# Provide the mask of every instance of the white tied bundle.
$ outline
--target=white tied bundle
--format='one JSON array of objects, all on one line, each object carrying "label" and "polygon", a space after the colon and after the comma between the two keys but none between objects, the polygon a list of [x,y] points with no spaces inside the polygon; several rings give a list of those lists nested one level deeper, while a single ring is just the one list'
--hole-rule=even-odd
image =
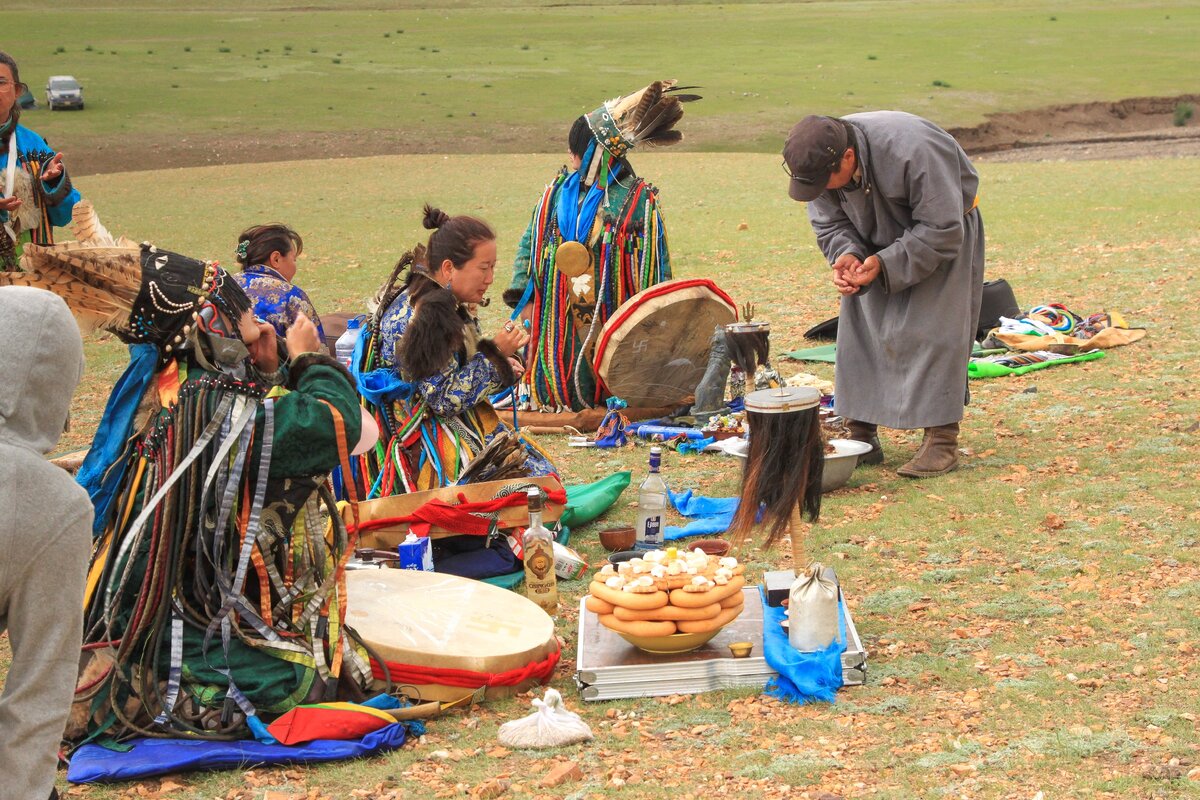
[{"label": "white tied bundle", "polygon": [[517,749],[543,748],[564,746],[592,739],[593,735],[588,725],[575,713],[566,708],[560,693],[552,688],[548,688],[543,699],[532,699],[535,712],[521,719],[508,722],[499,727],[498,738],[501,744],[507,747]]},{"label": "white tied bundle", "polygon": [[821,563],[813,562],[806,571],[796,578],[790,590],[788,611],[789,625],[789,642],[798,652],[813,652],[823,650],[839,637],[839,588],[837,582],[825,574],[825,569]]}]

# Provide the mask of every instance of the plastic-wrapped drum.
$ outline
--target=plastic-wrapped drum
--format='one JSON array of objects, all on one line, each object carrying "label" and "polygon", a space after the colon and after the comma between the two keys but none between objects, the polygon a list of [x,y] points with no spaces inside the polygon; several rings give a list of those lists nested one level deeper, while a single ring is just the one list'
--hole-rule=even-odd
[{"label": "plastic-wrapped drum", "polygon": [[[506,697],[548,680],[558,659],[559,648],[552,619],[539,607],[520,594],[479,581],[411,569],[354,570],[346,574],[348,597],[346,623],[355,629],[376,657],[387,664],[394,683],[416,685],[423,699],[456,700],[484,685],[489,698]],[[381,665],[372,663],[377,688],[383,685]]]}]

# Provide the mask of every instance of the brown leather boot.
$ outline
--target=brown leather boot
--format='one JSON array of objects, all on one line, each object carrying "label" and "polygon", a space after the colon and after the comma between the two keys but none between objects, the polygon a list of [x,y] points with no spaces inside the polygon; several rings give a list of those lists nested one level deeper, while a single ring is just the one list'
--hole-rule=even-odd
[{"label": "brown leather boot", "polygon": [[911,478],[923,478],[939,476],[953,471],[958,465],[957,445],[960,425],[956,422],[946,425],[938,426],[924,429],[924,437],[920,447],[912,459],[897,470],[898,475]]},{"label": "brown leather boot", "polygon": [[877,424],[848,420],[847,425],[850,432],[850,439],[870,445],[872,449],[858,458],[858,464],[876,465],[883,462],[883,453],[880,441],[877,434]]}]

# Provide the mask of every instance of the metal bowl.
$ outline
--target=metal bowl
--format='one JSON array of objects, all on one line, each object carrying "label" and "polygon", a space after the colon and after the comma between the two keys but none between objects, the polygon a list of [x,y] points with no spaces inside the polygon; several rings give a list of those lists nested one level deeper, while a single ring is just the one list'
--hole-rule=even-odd
[{"label": "metal bowl", "polygon": [[835,454],[826,454],[825,458],[822,483],[822,493],[827,493],[840,488],[846,484],[858,463],[859,457],[869,452],[871,448],[869,444],[849,439],[830,439],[829,444],[835,448]]},{"label": "metal bowl", "polygon": [[616,565],[634,558],[640,558],[644,555],[644,551],[632,550],[610,553],[607,558],[608,563]]}]

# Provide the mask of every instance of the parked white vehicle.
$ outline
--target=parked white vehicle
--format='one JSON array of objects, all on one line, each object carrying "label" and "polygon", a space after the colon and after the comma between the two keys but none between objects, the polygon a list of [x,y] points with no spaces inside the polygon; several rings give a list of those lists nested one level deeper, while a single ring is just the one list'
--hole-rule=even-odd
[{"label": "parked white vehicle", "polygon": [[46,86],[46,101],[50,110],[66,108],[84,109],[83,88],[73,76],[66,75],[50,76]]}]

